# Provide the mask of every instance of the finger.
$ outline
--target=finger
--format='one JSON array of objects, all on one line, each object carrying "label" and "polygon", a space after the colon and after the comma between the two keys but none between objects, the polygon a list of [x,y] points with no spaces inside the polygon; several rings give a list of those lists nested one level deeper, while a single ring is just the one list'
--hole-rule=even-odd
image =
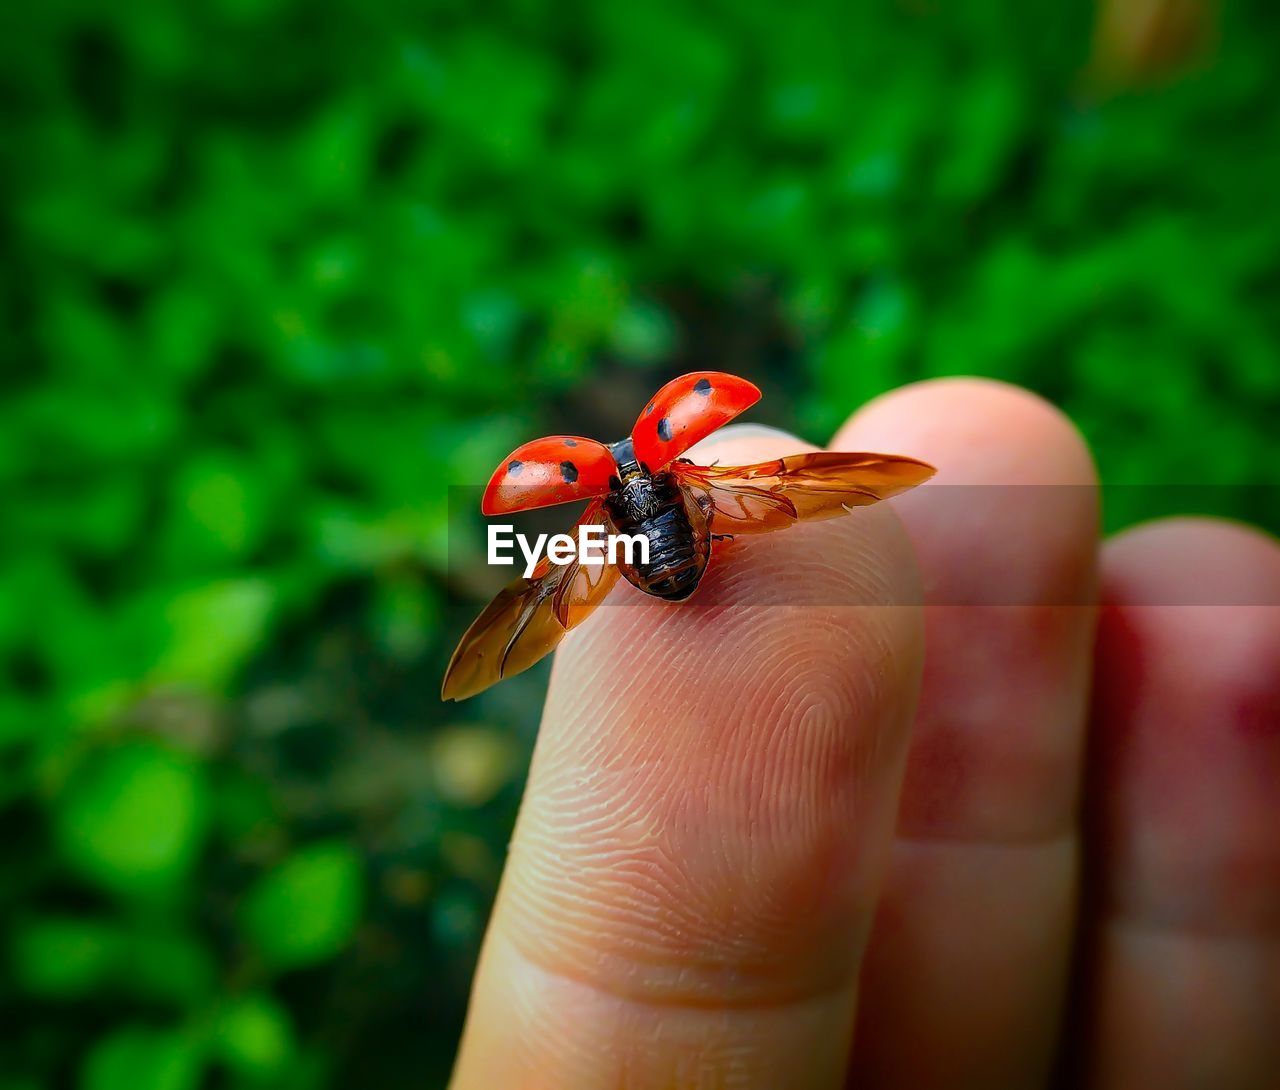
[{"label": "finger", "polygon": [[936,464],[937,478],[896,504],[919,555],[926,607],[926,669],[889,875],[866,960],[853,1063],[855,1085],[900,1090],[1042,1086],[1050,1068],[1066,983],[1076,881],[1076,805],[1093,621],[1092,602],[1097,529],[1093,466],[1079,434],[1059,412],[1026,391],[988,381],[958,379],[921,383],[881,398],[857,414],[836,437],[833,447],[905,452]]},{"label": "finger", "polygon": [[[1093,1087],[1212,1087],[1216,1090],[1273,1090],[1280,1075],[1280,825],[1280,543],[1256,531],[1219,521],[1183,519],[1153,523],[1119,536],[1105,547],[1089,795],[1092,801],[1090,857],[1098,860],[1099,918],[1089,945],[1088,1023]],[[1180,605],[1188,600],[1222,605]]]},{"label": "finger", "polygon": [[[919,607],[890,604],[916,601],[914,562],[891,510],[872,507],[833,521],[719,546],[702,586],[690,603],[664,603],[621,585],[613,598],[565,642],[556,661],[527,790],[477,976],[454,1082],[455,1089],[647,1087],[833,1088],[842,1080],[853,1016],[856,972],[891,831],[920,667]],[[728,433],[703,459],[747,463],[803,449],[793,438]]]}]

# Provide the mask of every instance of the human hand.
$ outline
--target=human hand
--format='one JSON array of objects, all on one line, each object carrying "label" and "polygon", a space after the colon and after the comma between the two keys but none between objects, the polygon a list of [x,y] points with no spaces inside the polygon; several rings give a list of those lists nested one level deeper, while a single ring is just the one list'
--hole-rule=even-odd
[{"label": "human hand", "polygon": [[[453,1090],[716,1087],[769,1090],[1039,1088],[1061,1079],[1090,1088],[1277,1088],[1280,1069],[1280,545],[1237,524],[1188,519],[1147,524],[1099,545],[1092,461],[1079,435],[1056,410],[1019,389],[979,380],[942,380],[897,390],[863,409],[833,438],[832,449],[909,453],[939,467],[936,480],[892,503],[721,549],[695,601],[673,606],[622,587],[558,653],[528,787],[478,972]],[[1006,503],[998,520],[930,496],[947,485],[1057,485],[1053,504]],[[800,441],[747,426],[723,430],[707,457],[744,464],[804,449]],[[1215,606],[1179,605],[1189,584]]]}]

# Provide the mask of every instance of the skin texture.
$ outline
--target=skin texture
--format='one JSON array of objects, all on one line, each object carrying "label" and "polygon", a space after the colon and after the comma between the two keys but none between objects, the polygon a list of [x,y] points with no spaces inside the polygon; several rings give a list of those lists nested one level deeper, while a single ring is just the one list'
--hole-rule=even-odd
[{"label": "skin texture", "polygon": [[[832,1086],[843,1070],[853,1019],[856,968],[870,923],[894,813],[921,664],[922,632],[918,607],[886,604],[918,598],[913,558],[892,510],[884,507],[858,519],[841,519],[732,546],[706,576],[696,606],[659,602],[627,586],[565,642],[556,662],[530,780],[482,960],[455,1082],[460,1087]],[[796,451],[795,440],[767,437],[717,443],[716,457],[743,464]]]},{"label": "skin texture", "polygon": [[[1086,983],[1092,1085],[1105,1088],[1134,1086],[1275,1088],[1280,1077],[1280,557],[1275,540],[1240,526],[1188,519],[1137,528],[1110,543],[1106,555],[1090,774],[1098,785],[1087,825],[1097,867],[1093,924],[1087,937],[1093,971]],[[1188,599],[1233,605],[1172,604]]]},{"label": "skin texture", "polygon": [[[1052,1061],[1068,970],[1078,853],[1075,823],[1094,618],[1092,603],[1098,534],[1094,469],[1082,439],[1065,418],[1034,395],[998,383],[956,380],[913,387],[883,398],[857,414],[833,440],[835,447],[880,449],[893,442],[940,467],[937,477],[897,505],[918,552],[927,591],[927,667],[885,895],[863,981],[867,999],[859,1029],[856,1062],[860,1085],[892,1087],[1023,1087],[1043,1084]],[[976,996],[973,981],[987,984]]]},{"label": "skin texture", "polygon": [[[481,961],[452,1087],[658,1088],[1051,1087],[1274,1088],[1280,1001],[1280,545],[1254,530],[1205,520],[1166,520],[1099,544],[1092,467],[1085,445],[1059,412],[1022,390],[976,379],[908,386],[863,408],[832,441],[832,449],[897,451],[935,462],[939,476],[915,492],[844,518],[721,546],[699,594],[683,605],[652,601],[624,584],[559,650],[524,803]],[[809,449],[795,439],[742,424],[718,433],[690,454],[698,461],[746,462]],[[1221,605],[1185,605],[1187,586]]]}]

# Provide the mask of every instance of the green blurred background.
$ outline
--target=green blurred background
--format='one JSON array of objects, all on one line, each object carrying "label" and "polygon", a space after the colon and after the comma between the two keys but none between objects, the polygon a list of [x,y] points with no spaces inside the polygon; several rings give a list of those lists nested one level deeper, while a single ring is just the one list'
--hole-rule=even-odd
[{"label": "green blurred background", "polygon": [[[600,4],[515,0],[494,4],[278,0],[127,0],[116,5],[54,0],[3,15],[0,472],[4,517],[0,550],[0,1090],[441,1086],[446,1076],[537,722],[544,668],[458,707],[437,702],[444,659],[479,603],[444,579],[449,485],[481,483],[509,448],[553,429],[617,438],[661,380],[692,367],[728,368],[759,381],[767,396],[753,416],[821,440],[861,401],[907,380],[970,371],[1026,383],[1064,407],[1092,440],[1107,482],[1187,485],[1172,501],[1274,521],[1259,493],[1203,487],[1275,480],[1280,448],[1280,34],[1268,0],[1228,0],[1219,17],[1197,0],[1015,2]],[[1124,492],[1107,513],[1112,527],[1139,517],[1142,500]]]}]

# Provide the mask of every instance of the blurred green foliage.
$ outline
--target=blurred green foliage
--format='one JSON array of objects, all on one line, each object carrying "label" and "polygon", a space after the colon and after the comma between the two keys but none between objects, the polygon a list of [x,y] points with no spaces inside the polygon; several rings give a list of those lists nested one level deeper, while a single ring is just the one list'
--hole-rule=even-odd
[{"label": "blurred green foliage", "polygon": [[[820,439],[867,397],[916,377],[973,371],[1029,384],[1071,412],[1093,442],[1107,481],[1203,485],[1275,480],[1280,395],[1280,124],[1276,14],[1260,0],[1229,3],[1216,57],[1163,89],[1101,98],[1088,90],[1089,13],[1077,4],[659,3],[620,5],[511,0],[497,5],[293,0],[135,0],[112,6],[56,0],[7,12],[0,47],[2,190],[0,479],[5,517],[0,543],[0,925],[0,1090],[438,1086],[445,1078],[538,713],[538,670],[457,709],[435,699],[443,660],[475,605],[446,582],[448,485],[479,482],[510,447],[552,426],[615,438],[661,379],[695,365],[735,369],[766,387],[762,416]],[[1266,518],[1250,495],[1220,490],[1225,509]],[[1140,513],[1121,496],[1112,524]]]}]

